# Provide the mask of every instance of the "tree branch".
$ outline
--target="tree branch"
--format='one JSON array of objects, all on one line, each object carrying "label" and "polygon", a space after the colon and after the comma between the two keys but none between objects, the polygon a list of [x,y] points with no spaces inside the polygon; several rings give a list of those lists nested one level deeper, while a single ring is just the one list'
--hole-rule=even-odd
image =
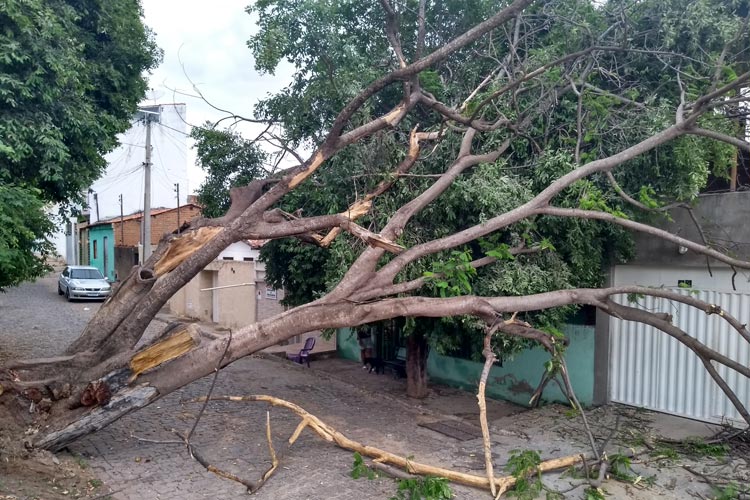
[{"label": "tree branch", "polygon": [[745,269],[750,269],[750,262],[737,259],[730,257],[707,246],[696,243],[661,229],[642,223],[619,217],[609,213],[589,210],[561,208],[548,206],[544,208],[537,209],[535,213],[541,215],[546,215],[562,217],[600,220],[610,222],[632,230],[659,237],[664,240],[672,242],[679,246],[683,246],[700,254],[709,256],[721,262],[737,267]]}]

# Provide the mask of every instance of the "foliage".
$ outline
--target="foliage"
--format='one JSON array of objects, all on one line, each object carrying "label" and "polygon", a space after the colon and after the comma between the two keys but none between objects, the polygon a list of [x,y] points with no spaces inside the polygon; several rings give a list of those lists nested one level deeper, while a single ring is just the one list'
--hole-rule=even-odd
[{"label": "foliage", "polygon": [[512,450],[505,469],[509,473],[516,478],[516,483],[512,490],[508,491],[507,495],[518,498],[521,500],[531,500],[537,498],[543,489],[541,478],[541,474],[538,470],[538,466],[541,462],[541,457],[537,451],[529,450]]},{"label": "foliage", "polygon": [[365,464],[363,458],[359,452],[354,452],[354,460],[350,474],[353,479],[358,479],[362,477],[365,477],[370,480],[375,479],[377,475],[370,467]]},{"label": "foliage", "polygon": [[476,269],[471,265],[471,254],[467,251],[457,251],[455,250],[450,252],[451,257],[443,261],[432,262],[432,271],[425,271],[423,274],[427,280],[438,292],[441,297],[454,296],[471,293],[472,289],[471,284],[471,280],[477,273]]},{"label": "foliage", "polygon": [[389,500],[448,500],[454,497],[447,478],[427,476],[424,477],[418,477],[411,479],[402,479],[398,480],[398,490],[396,495]]},{"label": "foliage", "polygon": [[605,491],[600,488],[589,487],[584,490],[584,500],[606,500]]},{"label": "foliage", "polygon": [[[684,20],[679,1],[594,4],[584,0],[546,2],[543,8],[531,6],[522,22],[523,55],[510,54],[505,45],[488,40],[459,51],[419,75],[419,81],[440,100],[457,108],[471,94],[464,113],[478,112],[478,105],[506,83],[504,78],[484,80],[505,60],[525,59],[516,70],[523,73],[590,45],[629,46],[636,50],[603,51],[595,56],[594,72],[578,64],[561,64],[539,75],[529,89],[496,99],[480,113],[485,121],[516,117],[527,106],[538,106],[502,159],[481,164],[458,177],[441,197],[414,217],[397,242],[406,247],[444,237],[515,209],[581,165],[618,152],[673,123],[681,90],[665,67],[682,68],[688,99],[707,89],[717,56],[741,28],[728,4],[712,9],[710,0],[700,0],[692,10],[714,12],[710,19]],[[294,82],[281,92],[260,102],[256,110],[260,116],[283,123],[285,138],[293,144],[318,145],[345,102],[379,76],[399,65],[383,31],[384,13],[379,5],[361,0],[330,3],[301,0],[263,0],[248,9],[259,17],[259,32],[248,41],[259,70],[272,73],[283,59],[295,66]],[[525,220],[471,244],[419,259],[397,277],[397,282],[425,278],[420,295],[443,297],[469,294],[493,296],[523,295],[575,287],[594,287],[602,285],[604,268],[632,257],[632,237],[618,226],[591,220],[542,216]],[[445,129],[440,116],[421,104],[393,129],[382,131],[342,151],[281,203],[284,210],[321,214],[339,213],[381,180],[391,179],[412,127],[433,131]],[[692,136],[675,140],[617,168],[614,175],[623,190],[650,208],[695,197],[711,173],[722,176],[733,160],[733,147]],[[302,246],[296,241],[277,241],[264,247],[268,282],[288,289],[287,305],[299,305],[321,296],[334,287],[365,246],[358,239],[339,235],[328,251]],[[372,211],[357,222],[377,232],[392,214],[434,181],[429,177],[444,173],[458,149],[457,134],[448,134],[421,157],[412,172],[375,200]],[[434,2],[426,12],[425,55],[497,10],[492,1]],[[576,182],[553,199],[554,206],[605,212],[619,218],[644,220],[651,216],[625,203],[603,175]],[[484,327],[471,318],[419,319],[415,321],[439,352],[453,352],[472,345],[477,356]],[[352,128],[390,110],[403,96],[403,85],[393,84],[363,104],[348,124]],[[414,57],[418,1],[410,0],[397,4],[401,46],[407,58]],[[569,307],[525,314],[520,318],[542,329],[557,328],[576,308]],[[478,133],[473,149],[487,152],[509,138],[505,131]],[[699,120],[699,126],[736,136],[731,121],[716,112]],[[542,107],[539,92],[558,86],[567,76],[579,92],[556,93],[554,107]],[[527,346],[531,342],[497,336],[495,349],[503,358]],[[493,265],[476,269],[468,263],[487,256],[498,259]],[[538,253],[511,257],[510,247],[538,248]],[[701,44],[685,38],[685,33],[695,33]],[[735,67],[727,63],[726,78],[730,79]]]},{"label": "foliage", "polygon": [[0,116],[0,184],[7,187],[0,212],[8,215],[20,199],[29,202],[25,223],[18,217],[12,222],[23,225],[3,232],[10,240],[0,241],[0,248],[11,249],[15,254],[11,259],[7,249],[0,268],[0,286],[5,286],[38,276],[45,271],[43,256],[50,250],[46,240],[51,224],[41,221],[44,202],[67,203],[81,201],[81,194],[102,172],[105,166],[104,154],[116,147],[116,135],[129,127],[130,120],[147,87],[144,72],[155,66],[160,56],[149,31],[142,23],[138,0],[116,0],[104,2],[96,0],[7,0],[0,11]]},{"label": "foliage", "polygon": [[712,487],[714,496],[712,498],[715,500],[737,500],[744,497],[750,490],[747,485],[741,486],[731,481],[729,484],[721,487],[716,486]]},{"label": "foliage", "polygon": [[673,446],[679,451],[693,457],[706,457],[721,458],[726,456],[730,450],[730,446],[726,443],[721,442],[717,443],[709,443],[700,438],[689,438],[678,443],[673,443]]},{"label": "foliage", "polygon": [[[401,479],[397,480],[398,485],[396,495],[390,498],[392,500],[448,500],[454,497],[447,479],[439,477],[428,476],[406,479]],[[359,452],[354,452],[354,460],[350,476],[354,479],[366,478],[372,480],[380,476],[364,462],[363,458]]]},{"label": "foliage", "polygon": [[50,269],[46,264],[46,257],[54,252],[53,245],[44,237],[52,232],[53,226],[45,211],[38,189],[0,185],[0,291],[7,287],[17,285],[30,277],[42,275]]},{"label": "foliage", "polygon": [[244,139],[240,134],[227,130],[217,130],[207,123],[202,127],[193,127],[190,136],[194,139],[198,165],[206,172],[206,178],[196,192],[199,202],[203,207],[202,212],[205,217],[218,217],[226,213],[230,205],[229,191],[232,187],[248,185],[252,180],[264,177],[266,173],[263,169],[263,162],[266,156],[254,142]]},{"label": "foliage", "polygon": [[150,33],[142,24],[140,7],[136,0],[119,0],[104,2],[92,0],[7,0],[0,14],[0,23],[3,27],[0,37],[0,148],[0,181],[33,186],[39,189],[41,199],[62,203],[76,197],[101,173],[105,165],[103,155],[115,147],[117,134],[125,131],[147,87],[143,72],[155,66],[160,56]]},{"label": "foliage", "polygon": [[609,474],[616,479],[621,481],[632,482],[636,477],[632,474],[631,463],[631,459],[625,455],[621,454],[614,454],[609,457]]}]

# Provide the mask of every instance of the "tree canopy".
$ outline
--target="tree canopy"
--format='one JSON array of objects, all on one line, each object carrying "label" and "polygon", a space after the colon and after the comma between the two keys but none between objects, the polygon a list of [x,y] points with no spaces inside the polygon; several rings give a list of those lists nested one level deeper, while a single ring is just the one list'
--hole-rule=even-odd
[{"label": "tree canopy", "polygon": [[208,123],[201,127],[194,127],[191,132],[191,136],[195,141],[197,162],[206,173],[206,178],[196,192],[198,199],[202,206],[202,214],[207,217],[218,217],[225,214],[230,205],[229,193],[231,188],[246,185],[256,179],[265,177],[267,173],[262,167],[266,156],[256,143],[244,138],[239,134],[230,130],[219,130]]},{"label": "tree canopy", "polygon": [[[696,96],[710,88],[715,62],[739,29],[733,5],[691,1],[692,16],[679,16],[683,2],[610,3],[599,5],[583,2],[547,2],[530,8],[510,27],[479,45],[462,49],[418,75],[418,84],[426,96],[395,127],[382,130],[352,145],[328,161],[326,169],[315,173],[312,181],[284,197],[282,207],[289,212],[301,209],[306,213],[339,213],[394,174],[392,168],[402,160],[411,129],[439,131],[451,125],[443,111],[448,106],[458,111],[459,122],[468,125],[481,118],[485,124],[477,148],[489,150],[510,139],[508,128],[498,126],[503,120],[515,125],[505,154],[460,175],[434,205],[427,205],[404,229],[397,242],[407,247],[462,231],[532,199],[562,175],[646,138],[672,121],[681,96]],[[433,52],[496,9],[492,2],[437,2],[425,11],[425,35],[421,46],[416,42],[419,29],[419,1],[386,8],[371,2],[355,1],[335,3],[281,0],[258,2],[250,9],[259,15],[261,30],[249,40],[258,70],[270,72],[285,58],[297,68],[292,85],[257,105],[258,114],[283,125],[288,143],[318,146],[336,119],[338,111],[385,68],[397,68],[401,55],[407,60]],[[600,286],[606,268],[631,256],[631,235],[621,228],[593,220],[540,216],[524,220],[465,245],[414,261],[397,278],[400,282],[428,277],[423,295],[523,295],[580,286]],[[655,207],[670,201],[691,201],[705,185],[709,173],[726,174],[735,157],[735,147],[700,137],[686,135],[632,160],[612,178],[600,173],[574,183],[557,196],[558,207],[598,210],[644,221],[654,216],[621,198],[620,189]],[[357,237],[344,234],[328,248],[301,246],[295,240],[275,240],[262,249],[270,282],[286,289],[289,305],[302,305],[334,289],[363,248]],[[453,157],[461,138],[447,132],[395,186],[377,197],[359,223],[376,233],[382,230],[398,208],[429,187]],[[406,86],[391,85],[362,106],[348,121],[352,127],[388,112],[404,99]],[[446,328],[430,327],[439,346],[453,347],[467,331],[450,318]],[[718,114],[701,117],[701,124],[735,136],[737,124]],[[556,327],[572,309],[533,314],[534,323]],[[538,68],[547,69],[529,83],[519,82],[514,90],[498,98],[511,75],[526,75]],[[723,81],[731,81],[743,60],[723,60]],[[475,269],[466,264],[487,255],[501,256],[495,264]],[[520,246],[538,250],[514,256],[507,249]],[[684,81],[675,82],[671,66]],[[398,36],[388,32],[398,25]],[[395,51],[389,37],[399,44]]]},{"label": "tree canopy", "polygon": [[138,103],[144,96],[147,86],[144,72],[155,66],[161,57],[151,33],[142,23],[140,5],[137,0],[116,0],[104,2],[93,0],[7,0],[0,12],[0,148],[0,183],[5,186],[3,199],[7,204],[0,211],[8,214],[21,201],[28,200],[26,212],[16,214],[14,233],[26,232],[26,238],[0,238],[0,289],[40,275],[44,268],[41,264],[50,246],[43,243],[50,231],[50,224],[43,222],[45,203],[60,203],[64,205],[81,200],[81,192],[102,173],[106,165],[104,155],[116,146],[116,135],[127,130]]}]

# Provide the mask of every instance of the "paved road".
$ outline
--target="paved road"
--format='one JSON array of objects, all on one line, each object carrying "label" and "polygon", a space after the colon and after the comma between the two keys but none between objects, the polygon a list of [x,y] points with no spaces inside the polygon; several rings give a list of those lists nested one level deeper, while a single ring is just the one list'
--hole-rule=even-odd
[{"label": "paved road", "polygon": [[58,295],[55,275],[31,283],[27,283],[17,288],[8,289],[7,293],[0,293],[0,363],[8,359],[23,357],[43,357],[56,355],[75,338],[100,306],[101,302],[66,302],[64,297]]},{"label": "paved road", "polygon": [[[481,438],[460,441],[417,425],[445,414],[475,420],[477,404],[473,395],[439,387],[427,401],[418,405],[402,396],[392,379],[367,373],[341,359],[315,363],[312,370],[282,360],[251,357],[238,361],[220,373],[214,395],[269,394],[293,401],[355,440],[424,462],[483,475]],[[271,465],[265,437],[266,412],[270,410],[275,448],[282,456],[280,469],[254,497],[261,499],[388,499],[395,494],[395,483],[388,478],[353,480],[349,475],[353,459],[352,453],[337,448],[307,431],[289,450],[284,443],[298,423],[297,417],[280,408],[268,408],[262,403],[210,402],[192,441],[213,465],[249,480],[256,480]],[[206,377],[72,445],[69,451],[82,455],[103,482],[102,497],[123,500],[180,499],[231,499],[247,497],[244,486],[211,474],[190,457],[182,445],[157,443],[176,440],[172,429],[184,432],[192,426],[199,406],[185,401],[206,394],[211,381]],[[56,355],[75,338],[98,307],[98,303],[68,303],[56,294],[55,278],[47,278],[0,295],[0,361],[11,357]],[[578,418],[571,418],[565,408],[553,406],[516,416],[505,414],[501,403],[493,403],[490,413],[493,449],[498,474],[513,449],[539,449],[544,459],[587,452],[587,443]],[[611,498],[676,499],[708,493],[708,488],[678,466],[662,469],[658,462],[637,465],[637,474],[655,478],[657,484],[645,490],[609,481],[606,486]],[[607,407],[589,413],[595,436],[607,436],[618,423],[622,446],[629,446],[634,436],[647,433],[653,416],[637,410]],[[545,483],[559,490],[569,490],[576,481],[562,474],[545,475]],[[456,499],[488,498],[488,493],[453,485]],[[746,464],[738,483],[750,481]],[[581,488],[567,494],[567,498],[580,498]],[[152,331],[164,324],[155,320]],[[667,427],[671,428],[682,424],[671,422]]]},{"label": "paved road", "polygon": [[[220,373],[215,393],[235,395],[265,393],[296,402],[351,438],[431,463],[468,464],[474,469],[480,465],[475,459],[482,452],[479,442],[462,443],[418,426],[421,410],[388,398],[382,399],[370,392],[284,361],[252,357],[241,360]],[[174,441],[173,429],[184,431],[192,425],[199,406],[181,401],[206,394],[210,382],[209,378],[200,380],[145,409],[128,416],[71,446],[71,451],[84,457],[116,499],[167,499],[238,498],[247,496],[245,487],[207,472],[180,445],[152,443],[148,441]],[[254,497],[262,499],[300,498],[315,499],[390,498],[396,491],[391,479],[353,480],[349,475],[353,458],[352,453],[337,448],[306,431],[292,448],[286,450],[285,441],[299,422],[297,417],[282,409],[271,408],[271,417],[275,447],[283,456],[280,469]],[[16,357],[37,357],[56,355],[76,337],[99,306],[98,302],[69,303],[57,295],[54,278],[50,277],[11,290],[0,297],[0,360]],[[208,407],[192,440],[214,465],[250,480],[256,480],[270,465],[265,433],[266,404],[259,403],[235,403],[213,402]],[[459,498],[485,498],[479,492],[458,487]]]}]

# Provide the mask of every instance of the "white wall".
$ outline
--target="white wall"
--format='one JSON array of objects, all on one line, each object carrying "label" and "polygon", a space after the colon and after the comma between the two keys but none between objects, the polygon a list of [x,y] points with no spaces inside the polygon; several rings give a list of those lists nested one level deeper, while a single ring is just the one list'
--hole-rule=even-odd
[{"label": "white wall", "polygon": [[[676,267],[668,268],[628,265],[619,265],[614,268],[613,282],[614,286],[630,285],[677,287],[679,280],[692,280],[693,289],[727,292],[733,291],[732,284],[732,269],[714,266],[712,270],[713,276],[709,275],[706,267],[686,267],[680,268]],[[737,292],[750,293],[750,275],[745,271],[739,270],[734,280]]]},{"label": "white wall", "polygon": [[[88,195],[92,222],[120,215],[119,194],[123,195],[123,210],[126,215],[142,210],[144,201],[143,194],[146,128],[145,123],[134,120],[133,125],[128,131],[119,137],[120,146],[106,157],[108,163],[107,172],[90,187],[97,194],[99,210],[98,214],[93,195]],[[194,186],[188,186],[187,167],[187,143],[186,106],[182,104],[160,105],[161,117],[159,123],[152,123],[151,128],[152,157],[151,208],[163,207],[172,208],[178,206],[173,184],[180,183],[180,204],[186,203],[186,197]]]},{"label": "white wall", "polygon": [[230,245],[218,255],[217,260],[223,260],[231,258],[234,260],[242,261],[246,258],[251,258],[257,262],[259,255],[259,250],[252,249],[249,245],[243,242],[235,242]]}]

